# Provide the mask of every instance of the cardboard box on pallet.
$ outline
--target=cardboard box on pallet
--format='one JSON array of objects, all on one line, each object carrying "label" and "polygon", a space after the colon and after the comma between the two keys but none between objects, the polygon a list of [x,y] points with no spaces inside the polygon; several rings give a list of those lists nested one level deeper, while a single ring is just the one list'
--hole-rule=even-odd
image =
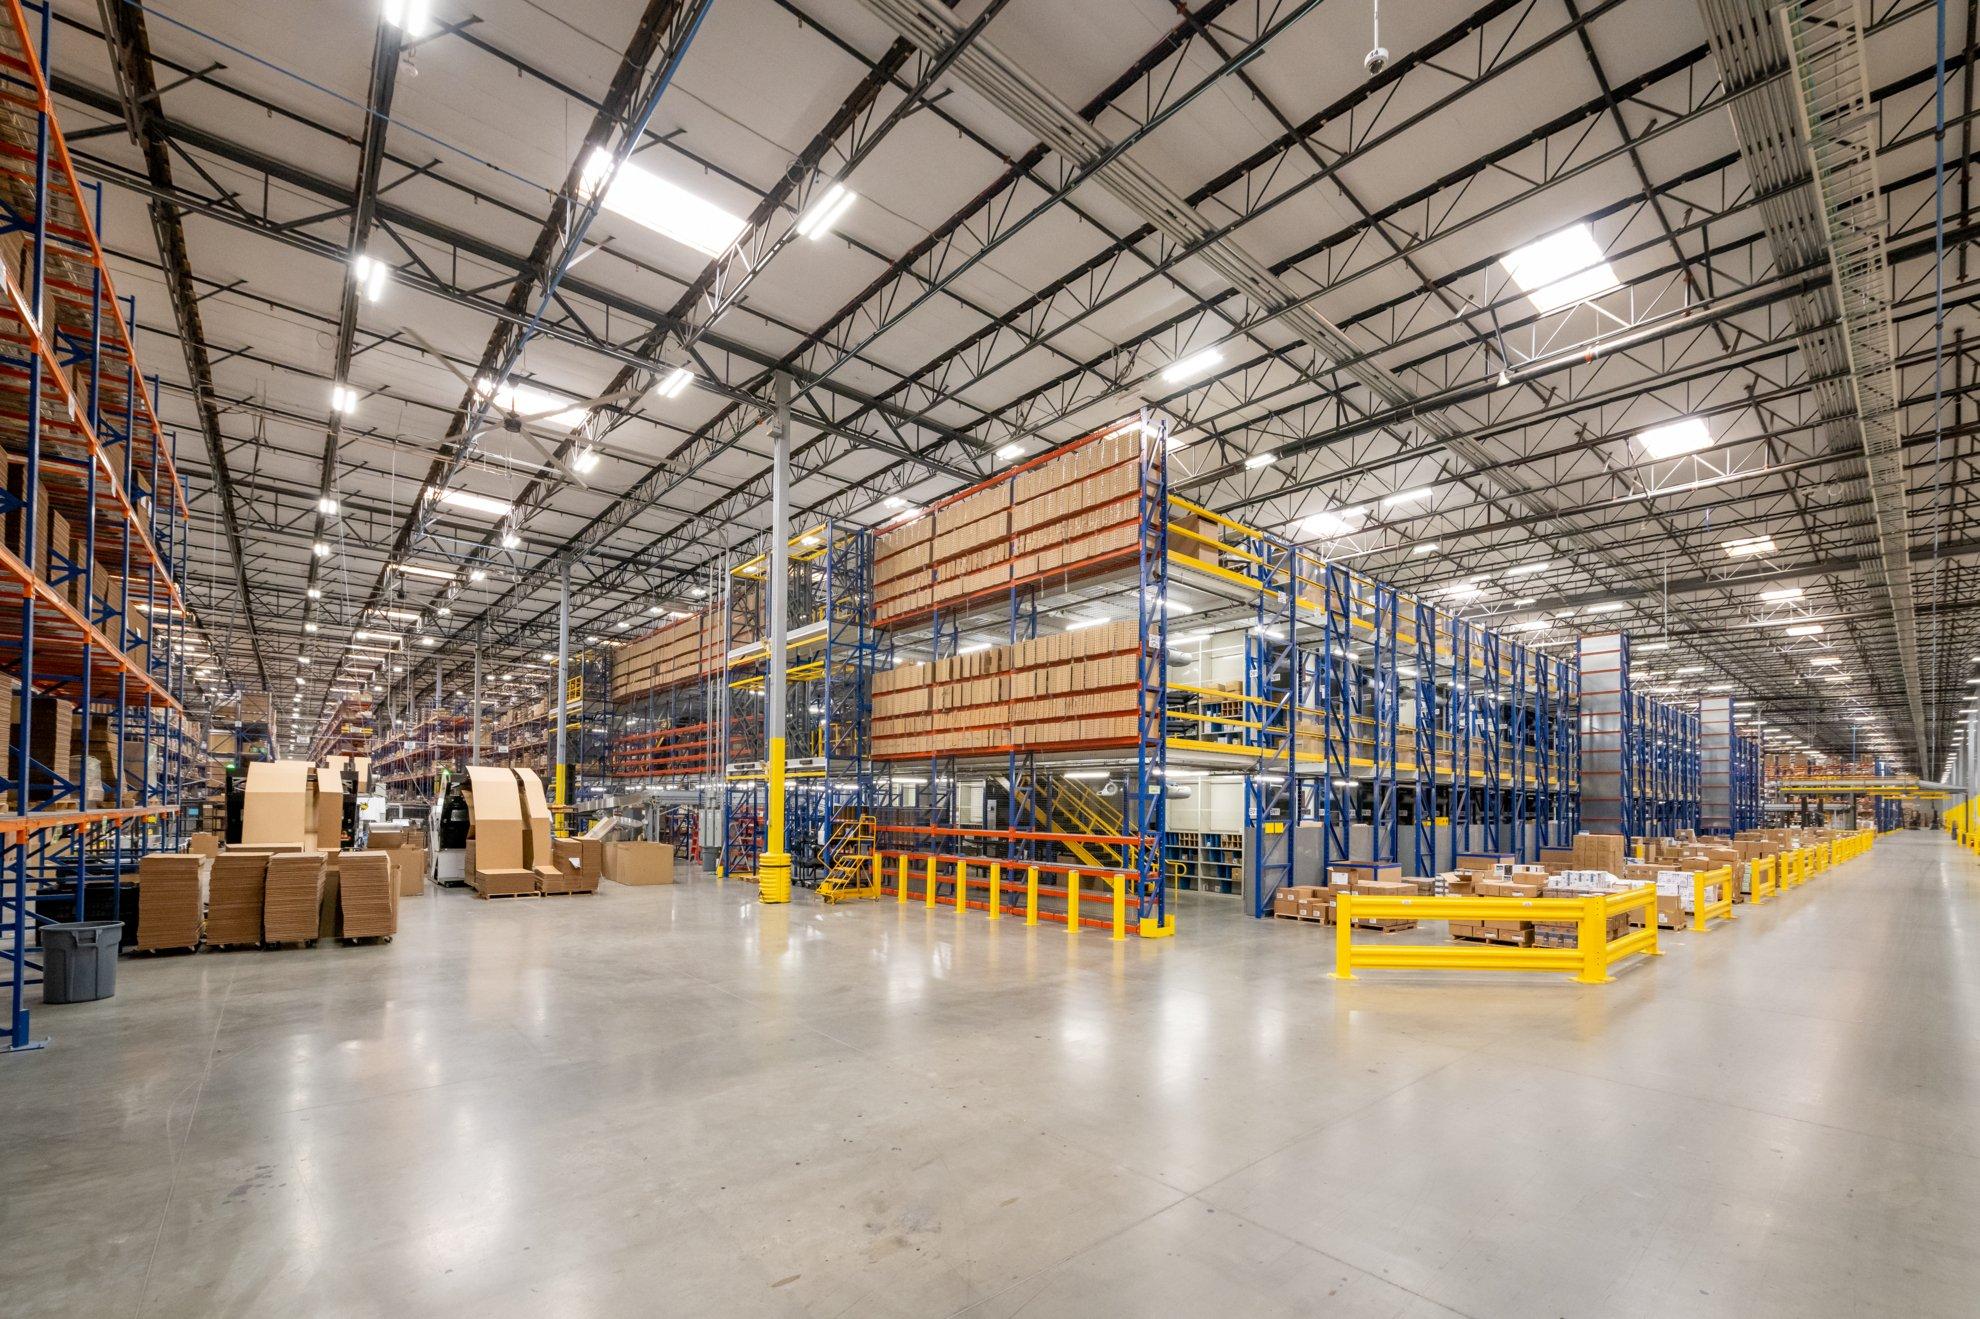
[{"label": "cardboard box on pallet", "polygon": [[[1398,879],[1365,879],[1355,882],[1350,890],[1353,894],[1383,897],[1415,897],[1418,891],[1415,886]],[[1412,918],[1371,918],[1357,917],[1354,922],[1356,928],[1384,931],[1398,931],[1416,928],[1418,922]]]}]

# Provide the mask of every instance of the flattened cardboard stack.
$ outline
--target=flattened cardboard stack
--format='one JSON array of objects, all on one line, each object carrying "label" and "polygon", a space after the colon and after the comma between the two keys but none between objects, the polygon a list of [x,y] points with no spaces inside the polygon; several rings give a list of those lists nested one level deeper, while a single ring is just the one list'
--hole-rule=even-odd
[{"label": "flattened cardboard stack", "polygon": [[537,873],[526,865],[522,801],[515,772],[507,767],[469,766],[471,827],[469,883],[481,897],[522,895],[537,892]]},{"label": "flattened cardboard stack", "polygon": [[206,933],[208,944],[227,946],[259,945],[261,941],[268,855],[252,852],[226,852],[212,858]]},{"label": "flattened cardboard stack", "polygon": [[298,852],[273,855],[268,860],[264,890],[263,937],[267,943],[291,943],[312,941],[319,937],[321,896],[323,891],[325,858],[318,852]]},{"label": "flattened cardboard stack", "polygon": [[393,880],[391,860],[383,851],[347,852],[340,859],[339,897],[341,918],[340,936],[347,939],[388,937],[396,933],[397,896]]},{"label": "flattened cardboard stack", "polygon": [[145,950],[197,948],[201,938],[207,859],[196,855],[157,853],[143,857],[139,864],[139,903],[137,948]]}]

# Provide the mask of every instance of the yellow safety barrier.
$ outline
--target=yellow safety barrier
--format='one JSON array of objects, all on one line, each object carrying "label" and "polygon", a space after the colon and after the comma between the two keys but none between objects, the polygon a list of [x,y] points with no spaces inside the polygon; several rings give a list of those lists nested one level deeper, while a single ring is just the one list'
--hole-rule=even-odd
[{"label": "yellow safety barrier", "polygon": [[1833,852],[1831,843],[1827,842],[1817,843],[1814,849],[1814,871],[1818,873],[1826,871],[1833,863]]},{"label": "yellow safety barrier", "polygon": [[1779,874],[1784,864],[1784,854],[1775,854],[1749,862],[1749,900],[1756,905],[1779,892]]},{"label": "yellow safety barrier", "polygon": [[[1582,984],[1609,983],[1608,967],[1634,954],[1658,956],[1655,885],[1644,885],[1620,894],[1593,894],[1575,898],[1454,897],[1393,897],[1341,892],[1335,898],[1337,927],[1335,979],[1353,979],[1355,969],[1485,970],[1570,973]],[[1573,947],[1505,947],[1489,945],[1354,944],[1352,934],[1355,920],[1402,919],[1481,921],[1537,921],[1577,925],[1577,944]],[[1608,918],[1640,909],[1645,913],[1643,926],[1616,940],[1607,939]]]},{"label": "yellow safety barrier", "polygon": [[[1735,919],[1733,912],[1735,886],[1732,866],[1728,865],[1715,870],[1693,872],[1693,904],[1691,930],[1705,931],[1710,920],[1730,921]],[[1717,899],[1708,902],[1706,895],[1711,888],[1717,888],[1719,895]]]}]

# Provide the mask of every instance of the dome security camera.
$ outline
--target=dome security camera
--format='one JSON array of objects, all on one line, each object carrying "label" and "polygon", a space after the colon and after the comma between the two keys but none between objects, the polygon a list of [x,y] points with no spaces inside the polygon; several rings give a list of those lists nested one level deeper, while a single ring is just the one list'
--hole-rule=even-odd
[{"label": "dome security camera", "polygon": [[1364,69],[1371,75],[1379,74],[1386,68],[1389,58],[1389,53],[1384,47],[1378,46],[1369,51],[1364,57]]}]

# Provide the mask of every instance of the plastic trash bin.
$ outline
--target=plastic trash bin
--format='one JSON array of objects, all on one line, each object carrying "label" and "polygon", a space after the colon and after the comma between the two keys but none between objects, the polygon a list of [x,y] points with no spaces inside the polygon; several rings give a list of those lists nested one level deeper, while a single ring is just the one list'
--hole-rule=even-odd
[{"label": "plastic trash bin", "polygon": [[115,990],[116,974],[123,924],[120,920],[70,923],[52,923],[41,927],[40,936],[43,959],[43,1001],[48,1004],[88,1002],[113,997]]}]

